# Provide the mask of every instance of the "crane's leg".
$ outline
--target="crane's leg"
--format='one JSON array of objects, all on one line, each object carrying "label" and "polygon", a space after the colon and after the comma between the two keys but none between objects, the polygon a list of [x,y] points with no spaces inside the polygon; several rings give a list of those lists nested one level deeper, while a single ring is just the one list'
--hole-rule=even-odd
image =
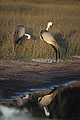
[{"label": "crane's leg", "polygon": [[13,47],[13,52],[15,50],[16,46],[16,42],[14,40]]},{"label": "crane's leg", "polygon": [[51,45],[54,49],[56,53],[56,63],[57,61],[57,50],[55,46]]},{"label": "crane's leg", "polygon": [[57,49],[54,48],[54,49],[56,53],[56,63],[57,61]]},{"label": "crane's leg", "polygon": [[60,51],[58,51],[59,57],[60,60]]}]

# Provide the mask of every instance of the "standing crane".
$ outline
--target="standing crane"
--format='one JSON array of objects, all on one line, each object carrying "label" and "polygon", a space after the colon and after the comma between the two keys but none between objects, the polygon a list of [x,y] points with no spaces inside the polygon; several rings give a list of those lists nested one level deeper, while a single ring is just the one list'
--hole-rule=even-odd
[{"label": "standing crane", "polygon": [[51,33],[50,34],[49,30],[53,25],[53,23],[51,22],[49,22],[46,29],[45,29],[40,32],[40,36],[41,40],[43,40],[47,43],[51,45],[54,49],[56,53],[56,63],[57,61],[57,52],[59,56],[59,60],[60,58],[60,48],[58,44]]},{"label": "standing crane", "polygon": [[17,44],[23,40],[25,40],[25,38],[28,39],[32,38],[31,37],[31,35],[25,33],[25,27],[23,25],[20,25],[16,26],[16,27],[13,34],[14,44],[14,49],[16,47],[16,43]]}]

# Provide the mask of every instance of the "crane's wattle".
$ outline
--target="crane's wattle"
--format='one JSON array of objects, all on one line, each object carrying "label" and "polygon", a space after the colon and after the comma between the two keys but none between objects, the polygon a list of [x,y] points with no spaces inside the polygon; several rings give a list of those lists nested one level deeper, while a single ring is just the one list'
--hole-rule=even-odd
[{"label": "crane's wattle", "polygon": [[54,26],[52,25],[50,25],[50,28]]}]

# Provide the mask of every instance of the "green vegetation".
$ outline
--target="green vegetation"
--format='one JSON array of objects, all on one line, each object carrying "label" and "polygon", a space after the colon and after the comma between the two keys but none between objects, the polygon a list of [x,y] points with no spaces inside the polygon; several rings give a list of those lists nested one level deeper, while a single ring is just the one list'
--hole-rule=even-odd
[{"label": "green vegetation", "polygon": [[[67,58],[74,55],[80,55],[80,1],[78,0],[34,0],[0,0],[0,59],[21,59],[40,58],[54,58],[55,54],[51,46],[40,40],[39,35],[40,31],[45,28],[46,28],[48,22],[51,21],[52,21],[54,25],[52,29],[51,28],[51,32],[55,38],[58,42],[61,48],[61,51],[63,58]],[[17,45],[16,49],[13,52],[13,31],[17,25],[24,25],[26,29],[26,32],[31,34],[31,35],[36,37],[36,39],[34,40],[27,40],[21,45]]]}]

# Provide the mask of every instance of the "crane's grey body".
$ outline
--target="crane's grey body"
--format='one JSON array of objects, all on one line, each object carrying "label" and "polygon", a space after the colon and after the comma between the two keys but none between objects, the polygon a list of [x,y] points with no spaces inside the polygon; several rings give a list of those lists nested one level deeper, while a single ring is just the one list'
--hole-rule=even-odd
[{"label": "crane's grey body", "polygon": [[55,91],[49,94],[42,97],[40,97],[39,96],[38,101],[41,106],[41,107],[45,107],[49,105],[53,99],[54,99],[58,92],[58,90],[55,90]]},{"label": "crane's grey body", "polygon": [[44,30],[43,29],[40,33],[40,38],[46,42],[47,43],[51,45],[54,49],[56,53],[56,62],[57,60],[57,52],[59,55],[59,59],[60,57],[60,48],[58,44],[51,33],[48,31],[49,27],[49,26],[48,24],[48,28]]},{"label": "crane's grey body", "polygon": [[60,48],[56,41],[50,32],[46,30],[42,30],[41,33],[41,38],[47,43],[53,45],[58,49]]},{"label": "crane's grey body", "polygon": [[53,37],[50,32],[49,32],[46,30],[42,30],[41,33],[41,35],[45,42],[49,43],[50,45],[52,41],[55,41],[55,39],[53,39]]},{"label": "crane's grey body", "polygon": [[14,42],[16,45],[20,40],[25,34],[25,29],[23,25],[20,25],[16,26],[16,27],[13,34]]},{"label": "crane's grey body", "polygon": [[13,34],[14,43],[13,50],[16,46],[16,44],[21,43],[25,40],[28,39],[32,38],[31,37],[31,35],[30,34],[26,34],[25,31],[25,29],[23,25],[20,25],[16,26],[16,27]]},{"label": "crane's grey body", "polygon": [[43,107],[44,111],[45,111],[45,115],[48,116],[50,115],[50,110],[49,112],[48,105],[53,101],[51,100],[55,100],[54,99],[58,93],[58,90],[54,90],[56,91],[52,92],[49,94],[42,97],[39,97],[38,100],[40,106]]}]

